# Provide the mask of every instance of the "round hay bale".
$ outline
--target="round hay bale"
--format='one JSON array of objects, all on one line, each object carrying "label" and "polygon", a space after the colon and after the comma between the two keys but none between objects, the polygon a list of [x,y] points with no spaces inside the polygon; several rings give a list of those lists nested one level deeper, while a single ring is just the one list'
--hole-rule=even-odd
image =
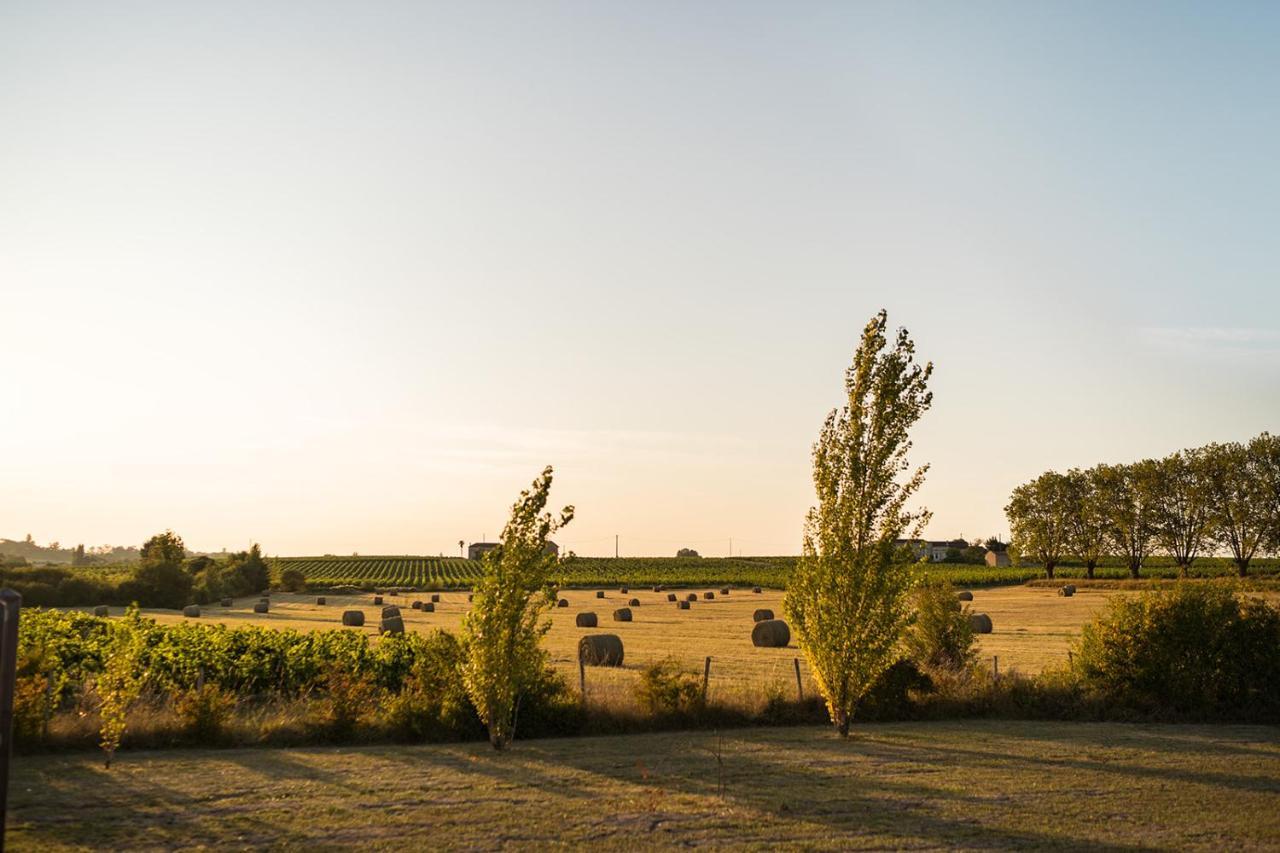
[{"label": "round hay bale", "polygon": [[401,616],[401,612],[399,607],[395,605],[389,605],[382,608],[381,615],[383,619],[393,618]]},{"label": "round hay bale", "polygon": [[957,593],[957,601],[973,601],[973,595],[971,591],[965,590]]},{"label": "round hay bale", "polygon": [[229,607],[233,606],[233,599],[229,598],[224,598],[220,600],[220,606],[225,607]]},{"label": "round hay bale", "polygon": [[762,592],[762,588],[758,586],[754,586],[752,590],[753,594],[761,594]]},{"label": "round hay bale", "polygon": [[777,619],[769,619],[755,623],[751,637],[753,645],[759,647],[770,647],[779,648],[788,646],[790,642],[790,631],[785,621]]},{"label": "round hay bale", "polygon": [[381,618],[379,629],[380,634],[404,634],[404,626],[402,617],[396,616]]},{"label": "round hay bale", "polygon": [[689,593],[686,597],[686,602],[692,602],[696,601],[698,597],[696,593]]},{"label": "round hay bale", "polygon": [[575,623],[577,627],[588,627],[586,628],[596,627],[598,623],[597,615],[593,612],[583,612],[576,615]]},{"label": "round hay bale", "polygon": [[625,595],[629,594],[629,589],[625,586],[620,588],[620,594]]},{"label": "round hay bale", "polygon": [[691,603],[689,600],[682,600],[677,602],[678,609],[682,609],[686,610],[690,609]]},{"label": "round hay bale", "polygon": [[440,603],[440,596],[437,592],[437,594],[431,594],[430,601],[433,603]]},{"label": "round hay bale", "polygon": [[255,603],[253,609],[254,613],[264,614],[269,612],[269,603],[265,601],[260,601]]},{"label": "round hay bale", "polygon": [[383,603],[383,597],[379,595],[373,597],[373,602],[372,602],[374,606],[381,606]]},{"label": "round hay bale", "polygon": [[730,594],[730,588],[726,587],[725,588],[721,588],[720,593],[722,595],[726,596]]},{"label": "round hay bale", "polygon": [[754,611],[753,616],[753,621],[758,622],[770,620],[774,619],[774,614],[772,610],[762,608]]},{"label": "round hay bale", "polygon": [[659,585],[653,585],[652,591],[656,593],[663,591],[663,587],[660,583]]},{"label": "round hay bale", "polygon": [[109,607],[105,605],[99,605],[94,608],[93,613],[94,617],[107,617],[109,614]]},{"label": "round hay bale", "polygon": [[189,605],[183,608],[183,616],[189,618],[198,618],[200,615],[200,606],[192,604],[194,605]]},{"label": "round hay bale", "polygon": [[675,602],[679,599],[675,593],[668,593],[667,598],[668,602]]},{"label": "round hay bale", "polygon": [[316,602],[317,606],[322,606],[326,605],[326,598],[322,596],[321,597],[317,597]]},{"label": "round hay bale", "polygon": [[1076,591],[1076,587],[1070,583],[1059,588],[1058,593],[1059,596],[1070,597],[1074,595]]},{"label": "round hay bale", "polygon": [[975,633],[990,634],[993,630],[993,624],[991,618],[984,613],[969,614],[970,626]]},{"label": "round hay bale", "polygon": [[365,619],[365,615],[363,611],[355,610],[348,610],[343,612],[342,617],[342,624],[345,626],[360,627],[364,625]]},{"label": "round hay bale", "polygon": [[399,596],[402,592],[398,589],[393,588],[388,591],[389,596]]},{"label": "round hay bale", "polygon": [[633,598],[628,601],[628,607],[640,607],[640,600],[637,598]]},{"label": "round hay bale", "polygon": [[422,608],[422,612],[427,613],[435,612],[435,602],[424,602]]},{"label": "round hay bale", "polygon": [[613,620],[620,622],[632,622],[632,611],[628,608],[620,608],[613,611]]},{"label": "round hay bale", "polygon": [[422,610],[424,602],[420,600],[416,600],[411,603],[411,608],[415,610]]},{"label": "round hay bale", "polygon": [[601,599],[605,598],[605,594],[603,590],[598,590],[596,593],[596,597],[597,599]]},{"label": "round hay bale", "polygon": [[712,591],[707,591],[703,593],[703,598],[707,600],[711,600],[715,598],[715,593]]},{"label": "round hay bale", "polygon": [[579,642],[578,649],[579,660],[583,665],[592,666],[611,666],[616,667],[622,665],[624,654],[622,639],[616,635],[608,634],[596,634],[582,637]]},{"label": "round hay bale", "polygon": [[561,608],[565,608],[569,607],[569,603],[567,599],[561,598],[557,602],[557,607]]}]

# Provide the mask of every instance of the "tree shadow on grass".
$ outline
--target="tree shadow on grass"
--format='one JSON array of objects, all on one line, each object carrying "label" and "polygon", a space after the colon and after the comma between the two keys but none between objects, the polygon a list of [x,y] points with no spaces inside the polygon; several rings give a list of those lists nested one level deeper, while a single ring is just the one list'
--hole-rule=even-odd
[{"label": "tree shadow on grass", "polygon": [[[526,744],[521,751],[536,752],[542,761],[571,766],[582,773],[584,790],[599,791],[593,779],[601,776],[629,786],[656,786],[667,792],[696,796],[792,825],[815,824],[824,828],[817,837],[827,843],[858,844],[860,840],[878,845],[971,844],[1003,848],[1100,846],[1098,839],[1000,827],[976,817],[945,817],[938,808],[945,802],[962,805],[970,800],[967,793],[917,782],[907,782],[874,774],[858,775],[865,768],[854,761],[865,756],[865,743],[815,739],[805,747],[823,753],[821,766],[810,761],[766,757],[775,744],[758,744],[744,732],[725,738],[727,747],[720,770],[715,755],[706,748],[712,737],[695,738],[668,736],[655,736],[645,757],[664,770],[646,776],[640,768],[587,753],[561,750],[553,743]],[[776,840],[777,826],[765,826],[753,842]],[[1141,849],[1138,845],[1112,844],[1110,849]],[[860,751],[856,758],[847,751]]]},{"label": "tree shadow on grass", "polygon": [[[1141,742],[1131,741],[1102,743],[1082,737],[1078,739],[1031,738],[1013,733],[1000,732],[1001,739],[1019,738],[1024,742],[1037,742],[1045,745],[1045,755],[1031,756],[1014,751],[1001,751],[977,748],[965,745],[965,740],[973,741],[973,737],[962,738],[958,730],[958,736],[944,747],[918,742],[896,744],[879,740],[871,749],[886,757],[892,755],[904,759],[908,757],[940,761],[959,755],[981,762],[997,764],[1014,764],[1038,768],[1060,768],[1133,777],[1135,781],[1150,779],[1167,780],[1245,791],[1280,793],[1280,773],[1270,776],[1233,774],[1168,766],[1150,767],[1108,760],[1095,760],[1070,757],[1070,752],[1082,749],[1128,749],[1145,747]],[[1275,768],[1280,771],[1280,760]]]}]

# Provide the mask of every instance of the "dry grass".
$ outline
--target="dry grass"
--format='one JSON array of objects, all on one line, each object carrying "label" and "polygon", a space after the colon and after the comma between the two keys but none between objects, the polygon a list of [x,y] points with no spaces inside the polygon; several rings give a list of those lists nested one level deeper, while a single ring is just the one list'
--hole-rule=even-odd
[{"label": "dry grass", "polygon": [[590,846],[594,849],[703,846],[761,849],[941,848],[1276,849],[1280,844],[1280,739],[1275,728],[1010,722],[1003,720],[863,726],[845,743],[824,728],[754,729],[519,742],[505,755],[483,744],[124,753],[109,772],[91,755],[18,756],[10,793],[9,842],[13,850],[360,847],[366,849]]},{"label": "dry grass", "polygon": [[[801,656],[794,639],[788,648],[755,648],[751,642],[754,609],[765,607],[784,619],[783,593],[771,589],[755,595],[745,588],[734,588],[730,595],[694,602],[686,612],[666,600],[669,591],[681,598],[702,588],[664,590],[634,589],[626,595],[609,588],[599,600],[594,589],[563,590],[560,594],[570,606],[550,609],[553,626],[546,643],[555,664],[577,684],[577,642],[584,633],[601,630],[619,634],[624,641],[626,662],[624,668],[588,672],[588,693],[629,695],[640,668],[671,656],[689,670],[702,674],[705,656],[713,657],[709,693],[711,701],[762,696],[761,687],[773,687],[790,697],[795,695],[794,659]],[[992,616],[994,633],[978,636],[980,659],[988,663],[997,655],[1001,671],[1017,670],[1029,674],[1065,662],[1071,642],[1111,596],[1135,594],[1124,590],[1080,588],[1074,597],[1062,598],[1050,587],[1013,586],[975,589],[971,610]],[[316,605],[314,595],[272,593],[270,613],[254,614],[251,607],[257,597],[238,598],[232,607],[204,606],[200,622],[316,630],[341,628],[341,613],[348,609],[362,610],[367,617],[364,628],[345,628],[376,636],[381,613],[369,594],[327,596],[327,605]],[[383,597],[386,604],[399,604],[406,631],[458,630],[469,605],[465,591],[442,593],[433,613],[411,610],[410,603],[422,593]],[[632,598],[640,599],[631,623],[613,622],[609,614]],[[601,629],[577,628],[574,623],[578,612],[593,611],[600,617]],[[162,624],[185,621],[178,611],[144,611]],[[812,695],[813,685],[801,659],[805,694]],[[1280,602],[1280,593],[1264,593],[1264,597]],[[113,616],[124,611],[112,607]]]}]

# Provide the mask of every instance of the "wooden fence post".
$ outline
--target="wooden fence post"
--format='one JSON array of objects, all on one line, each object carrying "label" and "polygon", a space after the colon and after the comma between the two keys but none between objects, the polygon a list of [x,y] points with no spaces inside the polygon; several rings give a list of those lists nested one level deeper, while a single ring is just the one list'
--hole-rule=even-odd
[{"label": "wooden fence post", "polygon": [[999,678],[998,655],[993,655],[993,680],[998,682]]},{"label": "wooden fence post", "polygon": [[586,698],[585,679],[585,664],[580,658],[579,662],[580,678],[580,692],[582,701],[585,703]]},{"label": "wooden fence post", "polygon": [[804,695],[803,691],[800,666],[798,658],[793,658],[794,669],[796,678],[798,698],[800,702],[804,702]]},{"label": "wooden fence post", "polygon": [[706,656],[704,666],[704,676],[702,686],[702,702],[704,706],[706,703],[708,690],[709,674],[712,660],[711,656]]},{"label": "wooden fence post", "polygon": [[12,751],[13,719],[12,712],[16,681],[16,654],[18,639],[19,615],[22,597],[15,590],[5,589],[0,592],[0,690],[0,851],[4,846],[10,759]]}]

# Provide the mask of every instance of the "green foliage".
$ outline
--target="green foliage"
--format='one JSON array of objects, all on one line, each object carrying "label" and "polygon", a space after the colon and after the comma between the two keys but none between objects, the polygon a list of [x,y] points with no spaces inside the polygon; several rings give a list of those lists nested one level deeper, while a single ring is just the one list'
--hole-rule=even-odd
[{"label": "green foliage", "polygon": [[1150,592],[1137,597],[1113,599],[1105,612],[1085,628],[1073,654],[1073,670],[1086,689],[1145,714],[1280,721],[1280,610],[1257,598],[1236,595],[1230,587],[1219,583],[1180,584],[1170,591]]},{"label": "green foliage", "polygon": [[900,481],[900,474],[907,469],[908,430],[931,405],[931,394],[925,389],[933,366],[914,363],[914,345],[904,328],[890,347],[886,335],[887,317],[883,310],[865,326],[860,346],[844,378],[848,404],[828,415],[813,450],[813,477],[819,503],[806,517],[803,552],[789,583],[785,608],[837,729],[845,736],[858,703],[892,663],[908,614],[911,564],[894,559],[895,541],[908,531],[915,536],[928,517],[927,512],[911,513],[905,506],[923,482],[927,465]]},{"label": "green foliage", "polygon": [[1033,481],[1016,487],[1005,510],[1012,536],[1010,551],[1018,561],[1029,558],[1045,566],[1046,577],[1053,578],[1056,565],[1068,550],[1068,527],[1071,510],[1071,493],[1067,476],[1051,471],[1043,474]]},{"label": "green foliage", "polygon": [[307,587],[306,575],[300,569],[294,568],[287,568],[281,572],[280,579],[280,587],[286,591],[298,593],[306,591]]},{"label": "green foliage", "polygon": [[188,690],[176,692],[173,697],[173,708],[187,735],[199,743],[209,745],[220,743],[225,738],[227,722],[236,708],[237,696],[214,683],[206,682]]},{"label": "green foliage", "polygon": [[1156,462],[1156,482],[1151,509],[1154,538],[1175,561],[1183,578],[1199,554],[1211,544],[1211,527],[1213,520],[1212,494],[1209,487],[1209,461],[1205,448],[1195,448],[1174,453]]},{"label": "green foliage", "polygon": [[319,703],[313,713],[313,725],[327,736],[337,740],[349,739],[362,721],[370,716],[377,707],[380,691],[374,680],[368,673],[334,662],[328,666],[322,678],[324,689]]},{"label": "green foliage", "polygon": [[975,637],[969,618],[968,609],[958,601],[955,588],[944,580],[920,584],[915,591],[915,611],[910,627],[905,636],[905,646],[911,659],[926,669],[964,670],[972,666],[976,658]]},{"label": "green foliage", "polygon": [[152,537],[141,548],[139,564],[144,567],[160,565],[181,567],[186,559],[186,551],[185,546],[181,538],[171,530],[167,530]]},{"label": "green foliage", "polygon": [[394,732],[404,739],[433,741],[474,738],[483,735],[484,729],[462,683],[461,670],[464,660],[463,646],[454,635],[438,630],[418,643],[410,672],[401,690],[392,694],[387,703],[388,722]]},{"label": "green foliage", "polygon": [[126,730],[129,710],[141,692],[146,676],[141,657],[140,634],[134,629],[139,620],[136,609],[131,611],[124,620],[110,623],[109,631],[110,639],[101,671],[96,680],[96,691],[100,700],[100,745],[104,753],[105,766],[109,768]]},{"label": "green foliage", "polygon": [[1266,438],[1261,436],[1248,445],[1232,442],[1224,444],[1210,444],[1204,448],[1205,487],[1208,493],[1211,534],[1216,545],[1226,548],[1232,555],[1241,577],[1246,576],[1252,558],[1276,536],[1279,526],[1272,505],[1272,495],[1268,485],[1267,457],[1265,452]]},{"label": "green foliage", "polygon": [[1087,470],[1072,469],[1065,475],[1065,549],[1080,560],[1086,567],[1086,577],[1092,578],[1096,567],[1108,548],[1110,528],[1102,483],[1105,476],[1101,466]]},{"label": "green foliage", "polygon": [[572,521],[573,507],[564,507],[558,518],[544,512],[552,482],[552,469],[548,466],[512,506],[510,519],[504,528],[500,546],[484,554],[484,573],[474,589],[473,606],[463,620],[463,640],[466,656],[462,671],[467,691],[490,735],[490,741],[496,750],[505,748],[514,736],[522,696],[550,666],[540,641],[551,625],[545,612],[555,602],[550,587],[555,558],[545,552],[548,536]]},{"label": "green foliage", "polygon": [[639,705],[653,715],[690,715],[700,710],[703,706],[700,680],[697,675],[684,670],[676,659],[669,658],[652,664],[642,669],[635,690]]}]

